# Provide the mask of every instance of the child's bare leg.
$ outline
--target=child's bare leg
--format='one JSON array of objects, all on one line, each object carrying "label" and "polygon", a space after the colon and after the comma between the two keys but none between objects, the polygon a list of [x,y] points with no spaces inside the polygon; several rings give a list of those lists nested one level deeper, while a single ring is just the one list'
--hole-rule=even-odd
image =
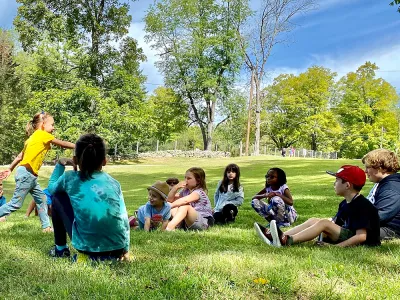
[{"label": "child's bare leg", "polygon": [[294,235],[304,230],[313,225],[322,219],[316,218],[311,218],[309,219],[303,223],[285,232],[285,235]]},{"label": "child's bare leg", "polygon": [[34,200],[32,200],[29,205],[26,212],[25,217],[29,217],[32,212],[36,207],[36,204]]},{"label": "child's bare leg", "polygon": [[187,216],[189,207],[192,208],[190,205],[184,205],[175,209],[175,208],[171,210],[171,213],[173,216],[172,220],[168,223],[166,230],[174,230]]},{"label": "child's bare leg", "polygon": [[[341,227],[330,221],[325,219],[322,219],[317,222],[313,225],[298,233],[294,235],[292,235],[293,241],[293,243],[299,243],[312,240],[313,239],[320,235],[318,234],[324,233],[333,241],[337,241],[339,237],[341,229]],[[285,235],[287,235],[286,232]]]},{"label": "child's bare leg", "polygon": [[198,217],[198,213],[192,206],[188,206],[187,213],[187,217],[186,215],[185,221],[188,227],[189,227],[196,221]]}]

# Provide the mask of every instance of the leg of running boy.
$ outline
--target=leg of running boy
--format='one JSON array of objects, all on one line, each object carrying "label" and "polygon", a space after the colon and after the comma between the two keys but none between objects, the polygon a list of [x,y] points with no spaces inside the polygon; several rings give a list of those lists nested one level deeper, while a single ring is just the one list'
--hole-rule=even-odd
[{"label": "leg of running boy", "polygon": [[53,231],[51,227],[50,220],[48,215],[48,211],[47,198],[40,186],[37,182],[37,180],[35,180],[34,185],[30,192],[36,204],[36,205],[38,212],[39,217],[42,224],[43,231],[46,232],[51,232]]}]

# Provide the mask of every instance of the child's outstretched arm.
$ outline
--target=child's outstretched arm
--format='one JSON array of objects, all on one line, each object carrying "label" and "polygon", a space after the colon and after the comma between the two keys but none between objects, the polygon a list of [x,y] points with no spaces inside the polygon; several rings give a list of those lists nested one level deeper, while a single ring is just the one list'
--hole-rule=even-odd
[{"label": "child's outstretched arm", "polygon": [[23,159],[24,153],[25,152],[21,151],[10,165],[10,167],[2,172],[0,172],[0,180],[4,180],[8,178],[14,169],[18,164]]},{"label": "child's outstretched arm", "polygon": [[51,143],[58,146],[63,147],[61,148],[73,149],[75,148],[75,144],[67,141],[63,141],[58,139],[55,139],[51,140]]}]

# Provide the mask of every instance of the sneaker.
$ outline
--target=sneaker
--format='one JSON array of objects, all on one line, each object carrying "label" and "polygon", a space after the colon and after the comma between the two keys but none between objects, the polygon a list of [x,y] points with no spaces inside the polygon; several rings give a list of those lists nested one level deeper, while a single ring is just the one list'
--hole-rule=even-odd
[{"label": "sneaker", "polygon": [[62,250],[57,250],[56,246],[55,245],[50,249],[49,254],[49,256],[56,258],[69,257],[70,257],[70,252],[69,248],[65,248]]},{"label": "sneaker", "polygon": [[287,238],[287,236],[281,231],[279,227],[277,227],[275,219],[270,222],[270,228],[271,234],[273,238],[273,245],[276,247],[286,246]]},{"label": "sneaker", "polygon": [[234,210],[230,210],[229,215],[229,216],[226,220],[227,224],[229,222],[235,222],[235,214]]},{"label": "sneaker", "polygon": [[265,227],[258,223],[254,223],[254,227],[258,235],[266,244],[270,245],[274,244],[272,242],[273,240],[272,236],[269,230]]}]

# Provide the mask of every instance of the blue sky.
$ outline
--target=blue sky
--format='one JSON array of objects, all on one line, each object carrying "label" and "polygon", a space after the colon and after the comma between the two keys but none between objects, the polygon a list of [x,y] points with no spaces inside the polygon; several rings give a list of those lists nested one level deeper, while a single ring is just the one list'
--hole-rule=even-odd
[{"label": "blue sky", "polygon": [[[291,73],[298,74],[313,65],[324,66],[338,73],[339,77],[344,76],[347,72],[355,70],[366,61],[375,62],[381,69],[376,74],[392,84],[400,92],[400,22],[400,16],[395,7],[388,6],[389,0],[321,0],[316,10],[295,18],[294,23],[298,26],[290,34],[291,43],[275,46],[267,66],[270,72],[266,83],[281,73]],[[154,65],[158,58],[156,51],[152,50],[149,45],[144,42],[143,19],[146,10],[153,0],[139,0],[130,4],[133,18],[129,33],[132,37],[136,38],[147,56],[148,61],[142,64],[143,73],[148,77],[148,91],[152,90],[159,85],[163,85],[163,78]],[[17,10],[17,3],[12,0],[0,0],[0,27],[10,29]],[[258,7],[259,0],[251,0],[254,8]],[[241,84],[248,84],[244,75]]]}]

